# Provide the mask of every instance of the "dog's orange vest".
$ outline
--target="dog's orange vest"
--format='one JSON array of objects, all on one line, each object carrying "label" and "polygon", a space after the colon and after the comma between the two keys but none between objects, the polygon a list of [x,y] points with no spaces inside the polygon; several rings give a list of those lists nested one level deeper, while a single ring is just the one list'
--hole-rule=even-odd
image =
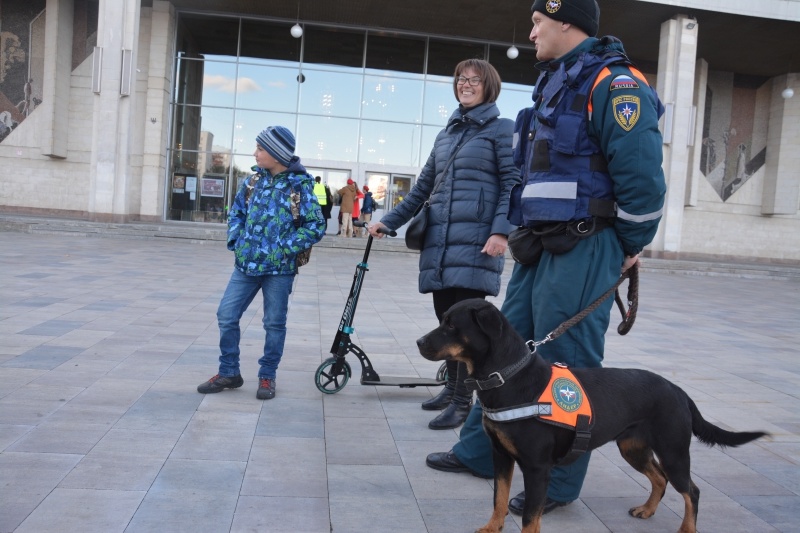
[{"label": "dog's orange vest", "polygon": [[506,422],[534,417],[543,422],[575,431],[575,437],[568,453],[556,463],[560,465],[568,465],[588,450],[591,435],[592,415],[591,403],[579,381],[564,364],[556,363],[551,366],[552,373],[550,380],[544,390],[533,403],[495,410],[483,407],[483,415],[490,420],[498,422]]},{"label": "dog's orange vest", "polygon": [[539,404],[551,404],[552,408],[549,415],[545,414],[539,414],[540,420],[571,429],[575,429],[578,425],[578,415],[588,416],[588,423],[591,425],[592,411],[590,402],[578,380],[571,371],[564,364],[556,363],[551,366],[552,374],[549,382],[538,399]]}]

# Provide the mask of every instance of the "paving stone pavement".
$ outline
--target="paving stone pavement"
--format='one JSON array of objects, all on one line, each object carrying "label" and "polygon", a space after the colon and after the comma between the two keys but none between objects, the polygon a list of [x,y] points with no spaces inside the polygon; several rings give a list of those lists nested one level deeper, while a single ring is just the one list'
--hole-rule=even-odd
[{"label": "paving stone pavement", "polygon": [[[109,238],[0,232],[0,532],[227,532],[360,533],[369,532],[446,533],[475,531],[491,514],[492,482],[464,474],[448,474],[428,469],[423,462],[427,453],[448,450],[457,440],[459,432],[427,430],[430,414],[418,406],[437,389],[361,386],[358,359],[349,357],[355,375],[340,392],[324,396],[314,385],[315,370],[328,354],[362,251],[321,245],[298,276],[290,307],[285,355],[278,372],[276,399],[255,400],[257,361],[263,340],[260,305],[254,303],[243,318],[242,361],[244,387],[203,397],[194,388],[216,372],[218,331],[214,314],[232,268],[232,256],[220,241]],[[652,369],[677,383],[693,397],[708,420],[731,430],[767,429],[773,438],[722,451],[692,442],[692,475],[701,492],[698,528],[704,533],[797,531],[800,523],[800,282],[788,280],[686,275],[644,271],[641,278],[639,318],[629,336],[608,335],[605,365]],[[417,293],[417,256],[378,250],[372,253],[356,313],[354,341],[364,349],[379,374],[433,377],[438,366],[419,357],[414,340],[437,325],[429,296]],[[648,481],[622,461],[613,443],[594,453],[580,500],[543,518],[542,532],[676,532],[683,512],[683,501],[670,486],[656,516],[644,522],[628,516],[627,509],[646,500]],[[504,531],[521,531],[520,518],[509,514]],[[512,484],[514,493],[523,486],[519,473]]]}]

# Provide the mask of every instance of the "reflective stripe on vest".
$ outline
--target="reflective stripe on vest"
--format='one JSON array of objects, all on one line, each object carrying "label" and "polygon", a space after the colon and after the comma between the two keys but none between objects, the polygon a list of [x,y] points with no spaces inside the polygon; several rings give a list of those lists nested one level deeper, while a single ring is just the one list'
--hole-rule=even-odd
[{"label": "reflective stripe on vest", "polygon": [[539,397],[534,402],[505,409],[494,410],[483,407],[483,414],[492,421],[505,422],[535,417],[544,422],[570,429],[576,429],[579,415],[587,416],[591,425],[592,421],[592,411],[590,402],[578,380],[569,368],[556,364],[551,366],[552,374],[549,382]]}]

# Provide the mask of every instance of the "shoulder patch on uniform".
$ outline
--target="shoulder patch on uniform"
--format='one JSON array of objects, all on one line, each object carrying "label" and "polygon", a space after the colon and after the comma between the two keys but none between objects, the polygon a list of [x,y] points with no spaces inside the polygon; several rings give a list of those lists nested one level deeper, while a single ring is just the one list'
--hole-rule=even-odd
[{"label": "shoulder patch on uniform", "polygon": [[630,76],[625,74],[621,74],[613,78],[610,85],[610,91],[622,89],[638,89],[639,87],[638,83]]},{"label": "shoulder patch on uniform", "polygon": [[626,95],[622,95],[613,98],[611,102],[613,109],[616,122],[626,131],[631,131],[637,122],[640,114],[640,98],[636,96]]}]

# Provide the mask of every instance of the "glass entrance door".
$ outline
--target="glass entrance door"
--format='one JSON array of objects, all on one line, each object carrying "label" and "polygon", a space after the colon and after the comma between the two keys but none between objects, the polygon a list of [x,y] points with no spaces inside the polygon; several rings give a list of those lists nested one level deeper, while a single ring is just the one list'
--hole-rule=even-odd
[{"label": "glass entrance door", "polygon": [[373,199],[376,205],[373,220],[379,220],[383,214],[396,206],[410,191],[415,181],[415,177],[411,175],[391,174],[372,172],[366,172],[365,177],[369,189],[373,194]]},{"label": "glass entrance door", "polygon": [[414,176],[392,174],[390,181],[390,185],[387,192],[387,209],[391,209],[401,202],[410,191],[413,185],[414,180]]}]

